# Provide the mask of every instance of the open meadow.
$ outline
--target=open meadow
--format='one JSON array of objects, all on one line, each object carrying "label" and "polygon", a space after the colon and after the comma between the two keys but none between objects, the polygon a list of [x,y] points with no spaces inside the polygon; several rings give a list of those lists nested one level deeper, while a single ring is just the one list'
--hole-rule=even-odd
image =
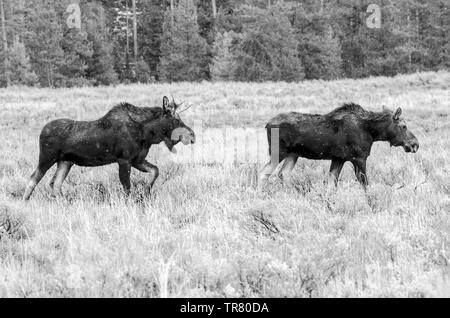
[{"label": "open meadow", "polygon": [[[440,297],[450,297],[450,72],[439,72],[355,80],[323,81],[307,81],[299,83],[197,83],[134,85],[110,87],[63,89],[13,88],[0,90],[0,297]],[[160,176],[150,194],[147,190],[148,175],[132,170],[132,194],[128,201],[123,196],[116,165],[93,168],[74,167],[63,186],[63,196],[53,197],[48,184],[55,168],[50,170],[27,202],[20,200],[28,179],[37,164],[39,132],[48,121],[62,117],[83,120],[97,119],[115,104],[124,101],[140,106],[160,106],[164,94],[194,105],[181,115],[184,122],[194,128],[194,122],[201,121],[205,132],[211,128],[262,128],[271,117],[283,111],[295,111],[324,114],[345,102],[353,101],[372,111],[381,111],[382,104],[392,108],[401,106],[409,128],[419,138],[420,148],[416,154],[405,153],[402,148],[391,148],[388,143],[376,143],[368,160],[369,187],[366,194],[357,182],[350,163],[346,163],[336,191],[326,185],[330,162],[299,159],[294,171],[292,185],[272,179],[262,192],[256,189],[257,175],[265,161],[226,165],[199,161],[178,163],[162,144],[151,149],[148,160],[160,167]],[[191,146],[176,145],[181,152]]]}]

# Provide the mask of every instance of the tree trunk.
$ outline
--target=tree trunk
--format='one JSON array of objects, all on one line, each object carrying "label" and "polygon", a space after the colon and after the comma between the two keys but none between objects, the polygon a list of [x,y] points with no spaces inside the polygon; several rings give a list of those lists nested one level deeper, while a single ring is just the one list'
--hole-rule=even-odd
[{"label": "tree trunk", "polygon": [[411,40],[410,22],[410,15],[408,12],[407,19],[407,23],[408,37],[408,41],[410,50],[408,53],[408,73],[411,71],[412,67],[412,62],[411,45],[412,47]]},{"label": "tree trunk", "polygon": [[213,18],[215,19],[217,14],[216,1],[217,0],[211,0],[212,10]]},{"label": "tree trunk", "polygon": [[[24,6],[24,0],[19,0],[18,3],[18,8],[20,12],[19,19],[19,24],[23,29],[24,25],[24,12],[23,14]],[[15,35],[14,39],[14,43],[23,41],[23,35],[24,31],[20,31]]]},{"label": "tree trunk", "polygon": [[128,1],[126,4],[126,50],[125,54],[126,62],[126,69],[128,72],[129,68],[129,12]]},{"label": "tree trunk", "polygon": [[[418,51],[421,52],[422,48],[422,42],[420,34],[420,29],[419,12],[419,8],[416,8],[415,16],[416,18],[416,34]],[[419,72],[420,70],[419,68],[421,67],[422,59],[421,60],[416,67],[416,72]],[[421,54],[417,55],[420,56],[420,55]]]},{"label": "tree trunk", "polygon": [[170,4],[171,16],[171,28],[173,31],[174,23],[174,0],[170,0]]},{"label": "tree trunk", "polygon": [[4,4],[3,0],[0,0],[0,13],[1,19],[2,37],[3,41],[4,57],[5,78],[7,87],[10,86],[9,62],[8,57],[8,45],[7,41],[6,24],[5,17]]},{"label": "tree trunk", "polygon": [[134,62],[137,63],[138,56],[138,52],[137,33],[137,23],[136,4],[136,0],[132,0],[133,19],[133,27],[134,45]]}]

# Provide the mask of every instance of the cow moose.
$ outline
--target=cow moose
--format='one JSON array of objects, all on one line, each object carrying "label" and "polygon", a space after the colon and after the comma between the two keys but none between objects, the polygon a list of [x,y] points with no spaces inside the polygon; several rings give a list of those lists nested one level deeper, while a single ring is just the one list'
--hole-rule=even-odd
[{"label": "cow moose", "polygon": [[185,145],[195,143],[195,135],[192,129],[183,123],[177,111],[179,107],[173,99],[170,103],[168,98],[164,95],[162,107],[137,107],[127,103],[122,103],[113,107],[108,113],[98,120],[90,121],[77,121],[69,119],[59,119],[52,121],[45,125],[40,134],[39,145],[40,150],[38,164],[29,181],[23,196],[24,201],[29,199],[34,189],[48,170],[56,163],[58,168],[50,183],[52,190],[56,193],[61,193],[61,186],[73,165],[94,167],[118,162],[119,170],[119,178],[127,197],[130,192],[130,177],[131,167],[143,172],[151,174],[149,183],[151,188],[159,175],[159,171],[157,167],[145,160],[151,145],[164,142],[169,150],[173,150],[174,145],[181,141]]},{"label": "cow moose", "polygon": [[[299,157],[320,160],[331,160],[330,175],[336,186],[342,168],[345,162],[349,161],[353,164],[356,177],[365,190],[368,184],[366,170],[366,161],[370,153],[372,144],[377,141],[387,141],[392,146],[402,146],[406,152],[416,153],[420,145],[417,139],[407,128],[405,120],[401,118],[402,109],[398,108],[395,113],[383,107],[383,112],[367,111],[359,105],[352,103],[348,103],[324,115],[297,113],[299,112],[282,113],[271,119],[266,126],[271,161],[265,165],[260,174],[258,187],[262,188],[269,177],[274,171],[280,162],[282,162],[278,175],[281,179],[286,179],[294,167]],[[279,150],[276,154],[274,146]]]}]

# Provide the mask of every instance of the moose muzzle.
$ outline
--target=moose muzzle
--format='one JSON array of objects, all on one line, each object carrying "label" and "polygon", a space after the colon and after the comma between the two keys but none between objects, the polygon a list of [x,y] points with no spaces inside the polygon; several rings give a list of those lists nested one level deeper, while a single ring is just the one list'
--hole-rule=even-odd
[{"label": "moose muzzle", "polygon": [[404,147],[405,151],[409,153],[409,152],[416,153],[418,151],[419,147],[419,143],[417,139],[415,138],[413,138],[413,139],[404,145]]},{"label": "moose muzzle", "polygon": [[176,143],[181,141],[184,145],[194,144],[195,142],[195,135],[193,131],[190,128],[186,127],[181,127],[174,129],[171,135],[171,140],[175,142]]}]

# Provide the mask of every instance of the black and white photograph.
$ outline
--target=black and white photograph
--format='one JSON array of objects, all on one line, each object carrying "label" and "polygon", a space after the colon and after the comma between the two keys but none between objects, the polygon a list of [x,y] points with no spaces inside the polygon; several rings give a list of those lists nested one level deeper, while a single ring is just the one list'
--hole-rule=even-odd
[{"label": "black and white photograph", "polygon": [[174,299],[165,310],[214,316],[226,313],[277,313],[274,300],[309,298],[450,298],[450,0],[0,0],[0,298],[121,298]]}]

